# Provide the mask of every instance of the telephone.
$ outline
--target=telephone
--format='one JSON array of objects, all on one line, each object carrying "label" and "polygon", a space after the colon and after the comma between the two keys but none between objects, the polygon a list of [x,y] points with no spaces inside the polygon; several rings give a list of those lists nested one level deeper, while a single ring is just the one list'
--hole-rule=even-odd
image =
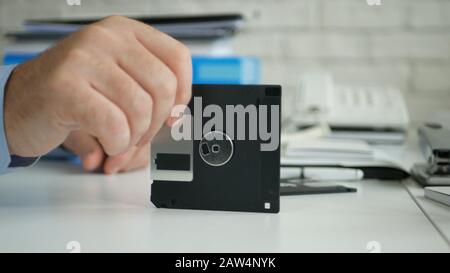
[{"label": "telephone", "polygon": [[342,85],[334,83],[331,75],[326,73],[311,73],[303,75],[300,79],[295,100],[295,112],[294,118],[297,125],[302,126],[308,126],[324,122],[333,130],[382,131],[404,131],[408,128],[409,116],[405,102],[399,90],[391,87],[383,86],[360,86]]}]

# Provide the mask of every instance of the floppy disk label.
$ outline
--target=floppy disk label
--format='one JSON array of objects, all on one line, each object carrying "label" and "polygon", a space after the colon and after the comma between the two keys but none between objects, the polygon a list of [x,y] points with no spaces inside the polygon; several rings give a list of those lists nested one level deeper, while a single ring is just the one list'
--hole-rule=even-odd
[{"label": "floppy disk label", "polygon": [[[187,140],[175,140],[171,135],[171,128],[165,125],[161,129],[152,141],[151,154],[151,180],[172,181],[178,181],[191,182],[193,178],[193,140],[185,139]],[[192,119],[192,117],[188,115],[184,115],[181,119]]]}]

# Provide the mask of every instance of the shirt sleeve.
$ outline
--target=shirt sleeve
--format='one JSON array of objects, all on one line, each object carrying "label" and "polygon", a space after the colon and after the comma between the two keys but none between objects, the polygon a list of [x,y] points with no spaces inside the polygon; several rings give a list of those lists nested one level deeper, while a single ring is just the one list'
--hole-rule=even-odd
[{"label": "shirt sleeve", "polygon": [[0,174],[4,173],[12,168],[19,167],[23,167],[33,165],[39,158],[29,158],[12,155],[9,153],[4,124],[4,103],[5,87],[11,73],[15,67],[13,64],[8,66],[0,66]]}]

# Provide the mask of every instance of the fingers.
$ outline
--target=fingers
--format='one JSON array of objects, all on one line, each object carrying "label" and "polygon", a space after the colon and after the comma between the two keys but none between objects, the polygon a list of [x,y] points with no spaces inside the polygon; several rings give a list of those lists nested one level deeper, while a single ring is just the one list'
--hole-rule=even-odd
[{"label": "fingers", "polygon": [[113,174],[119,172],[125,172],[148,166],[149,162],[150,152],[148,144],[143,147],[137,147],[135,146],[120,154],[107,157],[104,153],[102,147],[96,139],[83,131],[78,130],[72,132],[63,143],[64,147],[80,157],[84,169],[88,171],[94,171],[102,168],[102,171],[107,174]]},{"label": "fingers", "polygon": [[[107,67],[108,69],[101,69],[97,67],[88,73],[96,77],[91,81],[94,88],[119,107],[126,116],[130,129],[130,140],[129,147],[135,146],[140,139],[148,130],[153,120],[158,118],[157,113],[164,112],[161,107],[170,107],[172,102],[165,102],[161,100],[159,95],[156,102],[158,107],[154,110],[156,117],[152,118],[152,114],[154,103],[151,95],[144,90],[139,83],[134,80],[137,76],[137,72],[131,75],[122,70],[119,66],[112,64],[98,65],[101,67]],[[145,85],[148,88],[163,90],[160,84],[152,84],[151,82]],[[152,74],[146,75],[154,75],[158,71],[147,71]],[[161,79],[165,76],[161,74]],[[159,69],[157,66],[153,69]]]},{"label": "fingers", "polygon": [[176,76],[178,81],[176,103],[185,104],[189,102],[191,94],[192,76],[192,72],[191,57],[189,49],[181,43],[164,33],[159,31],[152,27],[143,23],[123,17],[117,16],[111,16],[100,22],[99,25],[112,26],[120,32],[128,34],[132,33],[137,42],[138,42],[152,54],[158,58],[169,67]]},{"label": "fingers", "polygon": [[150,158],[148,145],[146,145],[142,147],[138,147],[141,149],[137,154],[134,159],[127,164],[123,169],[124,172],[126,172],[134,170],[148,167],[149,165]]},{"label": "fingers", "polygon": [[125,172],[140,168],[144,168],[144,167],[148,166],[150,154],[149,149],[149,145],[146,145],[142,147],[133,147],[125,153],[119,155],[108,157],[105,161],[103,168],[103,171],[107,174],[111,174],[119,172]]},{"label": "fingers", "polygon": [[[185,104],[190,100],[192,75],[190,53],[184,45],[151,27],[133,20],[117,16],[113,16],[84,28],[70,35],[32,61],[17,67],[8,82],[5,100],[5,131],[10,141],[8,148],[19,156],[34,156],[44,154],[61,144],[73,130],[81,130],[94,137],[107,155],[118,155],[138,143],[144,146],[168,118],[174,104]],[[96,165],[98,157],[86,158],[88,167]]]},{"label": "fingers", "polygon": [[[174,105],[186,105],[190,100],[192,93],[192,69],[191,56],[188,48],[171,37],[148,26],[138,22],[136,22],[137,24],[136,28],[138,29],[135,33],[136,39],[150,52],[151,52],[160,58],[171,70],[177,78],[177,90]],[[177,119],[169,116],[168,123],[169,126]],[[153,42],[152,36],[156,36],[159,43]]]},{"label": "fingers", "polygon": [[138,150],[132,160],[126,165],[125,165],[121,171],[126,172],[138,169],[149,167],[150,155],[149,145],[146,145],[142,147],[138,147]]},{"label": "fingers", "polygon": [[[126,150],[129,146],[131,133],[127,118],[123,111],[115,104],[109,100],[93,87],[80,81],[80,90],[74,94],[77,98],[78,103],[74,103],[71,107],[66,109],[66,114],[73,124],[77,124],[78,128],[97,138],[107,155],[112,155],[118,154]],[[71,100],[71,95],[65,99]]]},{"label": "fingers", "polygon": [[102,148],[95,138],[87,134],[80,131],[73,131],[68,137],[63,144],[64,147],[80,157],[82,161],[83,168],[88,171],[92,171],[96,170],[100,168],[103,162],[105,156]]},{"label": "fingers", "polygon": [[117,155],[109,157],[105,160],[105,162],[103,166],[103,171],[107,174],[111,174],[119,172],[129,161],[131,161],[133,156],[136,149],[137,148],[133,147],[131,149],[124,153]]},{"label": "fingers", "polygon": [[153,100],[153,114],[151,118],[151,123],[146,133],[140,143],[145,143],[156,134],[170,114],[171,110],[174,105],[177,93],[177,79],[175,75],[164,63],[141,46],[139,46],[127,51],[119,60],[119,64],[121,68],[138,82]]},{"label": "fingers", "polygon": [[[147,25],[127,18],[116,16],[112,16],[98,23],[99,25],[111,27],[125,36],[131,36],[130,39],[134,40],[146,50],[147,54],[136,47],[132,50],[127,50],[125,55],[122,51],[122,63],[132,65],[126,67],[125,70],[138,72],[135,79],[140,83],[147,92],[151,93],[155,106],[157,101],[159,96],[166,98],[173,95],[162,91],[170,90],[175,87],[175,97],[172,105],[183,104],[187,104],[191,98],[192,75],[192,68],[190,52],[184,45],[167,35]],[[155,63],[151,61],[153,55],[168,67],[175,77],[175,85],[169,77],[166,77],[167,73],[163,72],[163,78],[165,82],[160,81],[165,88],[156,90],[146,86],[151,83],[148,78],[158,76],[149,73],[142,77],[144,71],[152,70],[150,64]],[[164,106],[159,109],[155,109],[152,118],[152,125],[139,143],[141,145],[147,143],[160,127],[160,117],[164,117],[164,121],[169,117],[171,106],[168,112]],[[123,60],[124,56],[128,58],[128,62]],[[166,70],[159,66],[162,71]],[[161,113],[160,109],[164,109]]]},{"label": "fingers", "polygon": [[179,42],[167,35],[137,21],[136,32],[135,31],[136,38],[145,48],[163,61],[172,71],[176,75],[178,82],[175,104],[187,104],[191,98],[192,78],[192,71],[191,56],[188,48]]},{"label": "fingers", "polygon": [[[61,45],[63,62],[59,70],[68,72],[73,71],[77,78],[76,83],[78,89],[83,90],[69,95],[70,99],[61,107],[65,112],[70,112],[68,120],[62,120],[90,134],[96,138],[107,154],[111,156],[120,154],[137,144],[141,146],[149,142],[169,117],[174,104],[187,104],[191,95],[192,68],[189,50],[179,42],[149,26],[127,18],[113,16],[85,28],[78,33],[70,37]],[[65,83],[61,83],[55,89],[61,88]]]}]

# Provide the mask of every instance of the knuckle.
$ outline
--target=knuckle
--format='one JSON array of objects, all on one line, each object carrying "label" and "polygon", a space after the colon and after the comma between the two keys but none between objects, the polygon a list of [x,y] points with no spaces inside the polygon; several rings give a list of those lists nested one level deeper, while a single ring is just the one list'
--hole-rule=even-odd
[{"label": "knuckle", "polygon": [[174,74],[170,72],[168,72],[166,77],[161,77],[160,87],[160,95],[162,99],[167,100],[174,100],[176,94],[177,86],[177,80]]},{"label": "knuckle", "polygon": [[145,24],[145,27],[153,33],[159,33],[162,32],[155,27],[149,24]]},{"label": "knuckle", "polygon": [[135,105],[135,109],[137,116],[141,119],[149,119],[149,118],[151,114],[152,105],[152,101],[149,95],[145,94],[144,96],[140,96],[137,100],[136,107]]},{"label": "knuckle", "polygon": [[189,103],[190,99],[191,101],[192,92],[190,87],[189,89],[187,89],[179,92],[181,93],[177,95],[179,96],[181,102],[185,104]]},{"label": "knuckle", "polygon": [[68,73],[63,69],[56,69],[50,74],[49,75],[47,81],[47,86],[48,84],[50,90],[57,91],[64,90],[68,90],[75,86],[77,86],[76,77],[73,76]]},{"label": "knuckle", "polygon": [[136,128],[135,129],[137,134],[140,136],[145,133],[150,125],[151,121],[151,117],[152,105],[150,96],[146,95],[141,97],[140,97],[135,104],[133,111],[134,111],[135,117]]},{"label": "knuckle", "polygon": [[125,97],[132,93],[136,88],[132,81],[128,80],[116,80],[114,86],[115,84],[115,92],[118,94],[116,94],[121,100],[127,98]]},{"label": "knuckle", "polygon": [[106,132],[105,132],[108,137],[111,137],[116,140],[115,142],[119,149],[125,149],[128,145],[130,138],[130,133],[128,123],[126,119],[123,115],[119,115],[117,111],[110,111],[105,120]]},{"label": "knuckle", "polygon": [[78,63],[87,59],[89,59],[89,53],[82,49],[77,47],[73,47],[75,48],[70,48],[67,52],[64,59],[66,63],[67,62],[74,63]]},{"label": "knuckle", "polygon": [[85,37],[89,39],[103,39],[101,40],[110,39],[114,39],[114,36],[112,31],[107,27],[101,24],[93,24],[85,28],[84,33]]},{"label": "knuckle", "polygon": [[177,65],[181,66],[185,66],[190,64],[191,62],[191,54],[189,48],[180,42],[177,41],[177,45],[175,46],[175,50],[173,54],[176,61]]},{"label": "knuckle", "polygon": [[121,66],[126,67],[127,63],[131,63],[136,62],[136,58],[137,60],[141,55],[142,57],[142,52],[139,47],[135,46],[137,45],[133,43],[128,43],[128,44],[121,41],[120,42],[121,47],[123,51],[123,52],[118,58],[118,64]]},{"label": "knuckle", "polygon": [[114,23],[121,22],[126,19],[125,18],[125,17],[118,15],[111,15],[109,16],[108,16],[101,20],[101,22],[108,23],[106,24],[110,23]]}]

